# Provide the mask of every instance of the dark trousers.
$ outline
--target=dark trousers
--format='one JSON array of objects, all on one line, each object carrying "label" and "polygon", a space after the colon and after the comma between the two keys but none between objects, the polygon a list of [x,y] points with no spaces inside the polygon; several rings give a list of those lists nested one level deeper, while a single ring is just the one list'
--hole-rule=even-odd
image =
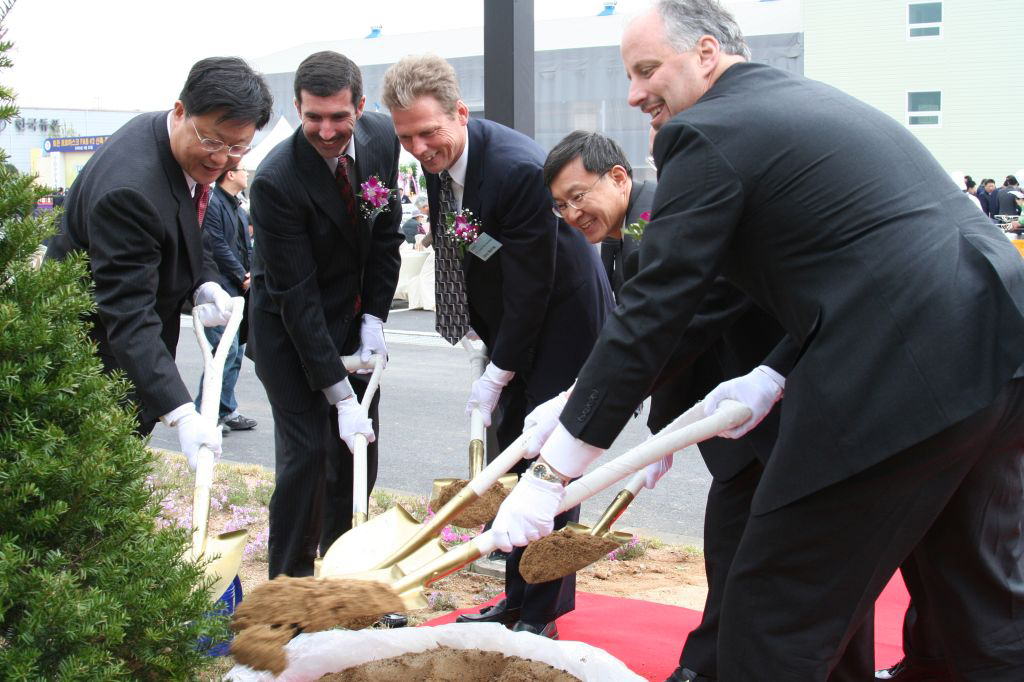
[{"label": "dark trousers", "polygon": [[[904,653],[908,664],[912,665],[935,666],[944,664],[944,657],[941,646],[941,636],[937,630],[931,606],[927,601],[922,600],[920,604],[914,601],[909,604],[905,614],[902,632]],[[913,592],[921,596],[924,592],[924,583],[915,558],[911,556],[901,565],[900,570],[905,584],[909,585],[914,584]],[[936,679],[935,682],[943,682],[954,679],[951,673],[942,680]]]},{"label": "dark trousers", "polygon": [[[506,562],[505,591],[509,608],[521,608],[520,620],[536,625],[543,625],[575,609],[575,593],[576,577],[575,573],[560,579],[534,585],[527,584],[519,572],[519,565],[525,547],[517,547],[510,553]],[[525,417],[539,402],[555,396],[556,392],[544,398],[530,398],[523,381],[517,376],[503,392],[499,402],[500,418],[497,428],[498,452],[488,452],[488,460],[493,459],[521,435]],[[581,507],[577,506],[556,516],[554,529],[562,529],[569,521],[578,521]],[[520,474],[531,464],[533,460],[521,460],[513,471]]]},{"label": "dark trousers", "polygon": [[[705,514],[704,537],[704,554],[708,591],[701,624],[688,635],[680,657],[680,666],[688,669],[710,679],[718,679],[718,635],[722,603],[728,575],[749,517],[752,499],[764,468],[760,462],[753,461],[737,475],[725,480],[714,479],[709,490]],[[874,676],[874,628],[872,611],[850,642],[838,665],[829,677],[830,682],[866,682]]]},{"label": "dark trousers", "polygon": [[[299,577],[313,575],[314,560],[319,552],[321,557],[338,537],[351,528],[353,501],[353,462],[351,453],[338,434],[337,409],[316,392],[311,409],[296,413],[271,400],[274,423],[275,451],[275,489],[269,505],[269,578],[281,574]],[[371,491],[376,480],[379,442],[378,392],[371,404],[369,412],[377,438],[367,449],[367,492]],[[365,379],[350,375],[352,387],[360,399],[366,388]]]},{"label": "dark trousers", "polygon": [[956,680],[1007,682],[1024,680],[1024,543],[1020,529],[1024,514],[1024,380],[1011,381],[988,407],[858,474],[779,509],[750,517],[726,583],[719,634],[719,678],[729,682],[762,680],[804,682],[825,680],[896,567],[912,556],[921,579],[907,584],[915,601],[933,605],[931,616]]}]

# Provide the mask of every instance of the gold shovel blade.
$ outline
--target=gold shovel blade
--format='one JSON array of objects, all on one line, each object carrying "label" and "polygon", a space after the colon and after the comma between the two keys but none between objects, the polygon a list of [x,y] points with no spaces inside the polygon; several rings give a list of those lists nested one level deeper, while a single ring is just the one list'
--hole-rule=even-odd
[{"label": "gold shovel blade", "polygon": [[[398,548],[404,545],[419,529],[420,525],[402,505],[397,504],[385,512],[347,531],[328,548],[320,565],[319,575],[323,577],[353,574],[371,570]],[[444,554],[444,548],[436,539],[426,544],[400,563],[418,566]]]},{"label": "gold shovel blade", "polygon": [[465,483],[465,479],[453,478],[438,478],[433,481],[431,493],[429,500],[433,501],[438,499],[444,490],[453,484],[461,482]]},{"label": "gold shovel blade", "polygon": [[[601,536],[614,541],[621,545],[626,544],[633,539],[633,535],[629,532],[610,530],[600,534]],[[593,530],[591,527],[575,522],[567,522],[565,529],[584,534],[594,534]]]},{"label": "gold shovel blade", "polygon": [[205,571],[206,575],[215,577],[215,581],[208,591],[212,599],[219,599],[232,583],[240,568],[247,539],[247,530],[243,529],[208,537],[204,557],[213,559],[206,567]]}]

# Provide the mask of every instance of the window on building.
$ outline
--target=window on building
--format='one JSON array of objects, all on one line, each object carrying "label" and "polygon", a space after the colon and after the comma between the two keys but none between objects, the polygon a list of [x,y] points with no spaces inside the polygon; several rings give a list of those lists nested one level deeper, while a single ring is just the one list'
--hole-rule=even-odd
[{"label": "window on building", "polygon": [[907,124],[913,126],[937,126],[941,124],[941,91],[923,91],[919,92],[908,92],[907,99]]},{"label": "window on building", "polygon": [[942,2],[913,2],[908,4],[908,38],[940,37],[942,33]]}]

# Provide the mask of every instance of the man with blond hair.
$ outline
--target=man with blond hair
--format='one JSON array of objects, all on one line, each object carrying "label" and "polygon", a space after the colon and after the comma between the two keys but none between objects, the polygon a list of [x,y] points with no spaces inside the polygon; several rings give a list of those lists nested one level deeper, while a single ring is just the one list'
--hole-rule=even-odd
[{"label": "man with blond hair", "polygon": [[[542,171],[545,154],[533,140],[514,130],[486,120],[470,119],[453,68],[437,55],[405,57],[386,72],[381,85],[382,100],[389,109],[400,143],[421,162],[426,175],[432,236],[436,255],[436,325],[441,335],[454,345],[472,328],[487,346],[491,362],[471,390],[466,413],[478,408],[489,426],[496,410],[501,416],[495,420],[499,445],[507,448],[522,431],[527,412],[569,387],[602,327],[613,298],[597,254],[580,234],[560,221],[553,213]],[[502,622],[518,629],[557,638],[556,618],[574,608],[575,576],[537,585],[527,585],[518,573],[521,550],[510,554],[506,563],[506,598],[478,615],[462,617],[462,622]],[[540,487],[562,484],[542,467],[522,477]],[[557,517],[556,527],[578,518],[578,507]]]}]

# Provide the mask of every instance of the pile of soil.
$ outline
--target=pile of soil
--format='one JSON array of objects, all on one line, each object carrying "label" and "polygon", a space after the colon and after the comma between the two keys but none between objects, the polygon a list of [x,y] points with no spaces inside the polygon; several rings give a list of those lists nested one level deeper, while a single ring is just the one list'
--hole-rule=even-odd
[{"label": "pile of soil", "polygon": [[596,536],[564,528],[528,545],[524,552],[520,564],[520,572],[525,581],[530,584],[537,584],[560,578],[576,572],[601,559],[619,546],[614,540],[600,536]]},{"label": "pile of soil", "polygon": [[269,670],[277,674],[284,670],[287,662],[284,647],[292,637],[302,632],[314,632],[339,627],[359,629],[368,625],[384,614],[404,610],[403,602],[386,584],[369,581],[280,577],[262,584],[251,592],[235,611],[231,626],[239,634],[232,643],[231,652],[237,661],[258,670]]},{"label": "pile of soil", "polygon": [[[484,524],[494,519],[501,504],[507,495],[509,491],[497,481],[478,499],[461,512],[450,522],[454,525],[463,528],[474,528]],[[467,485],[469,481],[461,480],[450,484],[440,491],[436,497],[431,501],[431,509],[438,511]]]},{"label": "pile of soil", "polygon": [[411,680],[422,680],[430,682],[521,682],[525,680],[540,682],[579,682],[579,678],[541,662],[506,656],[499,652],[485,651],[474,649],[462,650],[442,646],[422,652],[373,661],[322,677],[320,681],[345,682],[407,682]]}]

